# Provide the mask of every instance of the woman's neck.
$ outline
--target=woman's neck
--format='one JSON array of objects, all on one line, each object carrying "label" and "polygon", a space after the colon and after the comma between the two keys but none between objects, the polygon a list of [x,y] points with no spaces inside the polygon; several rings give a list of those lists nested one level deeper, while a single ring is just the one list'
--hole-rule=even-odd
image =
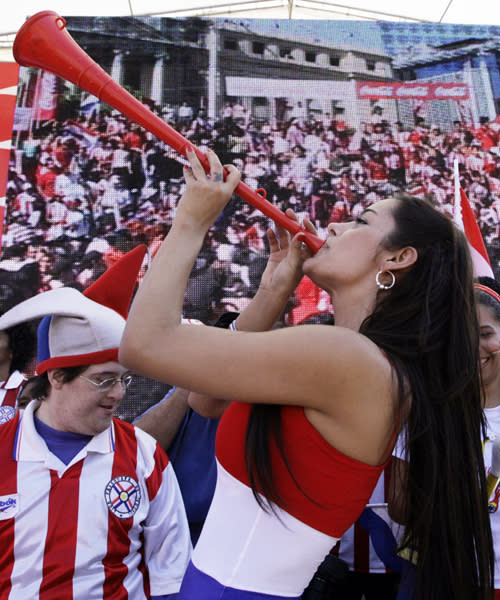
[{"label": "woman's neck", "polygon": [[500,376],[499,379],[484,386],[484,396],[485,400],[484,407],[487,408],[492,408],[496,407],[500,405]]},{"label": "woman's neck", "polygon": [[341,326],[358,332],[362,323],[373,311],[374,299],[367,294],[355,293],[353,289],[351,292],[347,292],[338,293],[334,291],[330,294],[334,311],[335,325]]}]

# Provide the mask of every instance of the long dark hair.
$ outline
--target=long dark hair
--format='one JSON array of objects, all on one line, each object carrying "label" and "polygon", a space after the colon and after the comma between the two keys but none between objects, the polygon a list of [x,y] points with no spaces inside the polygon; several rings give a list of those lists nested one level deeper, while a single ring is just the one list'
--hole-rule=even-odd
[{"label": "long dark hair", "polygon": [[[418,261],[404,273],[399,273],[393,289],[379,293],[373,313],[363,322],[360,331],[385,351],[394,366],[397,375],[401,415],[408,415],[405,424],[406,456],[408,463],[408,477],[405,490],[405,532],[402,544],[411,550],[418,565],[414,598],[425,600],[485,600],[492,597],[494,556],[489,519],[481,438],[484,427],[479,378],[479,335],[475,309],[471,260],[466,240],[449,219],[440,213],[428,201],[398,193],[393,213],[395,228],[381,246],[393,250],[412,245],[418,252]],[[279,407],[252,407],[246,438],[247,463],[254,492],[259,489],[272,503],[281,500],[269,469],[270,436],[279,430]]]},{"label": "long dark hair", "polygon": [[484,599],[492,597],[493,549],[487,505],[487,497],[481,441],[485,425],[481,402],[479,366],[479,333],[474,298],[472,266],[466,238],[448,218],[438,212],[426,201],[401,194],[393,212],[396,226],[383,245],[390,250],[412,245],[418,252],[418,260],[410,271],[399,276],[391,294],[380,294],[375,309],[359,330],[385,351],[395,366],[399,383],[399,396],[403,414],[408,407],[405,434],[408,475],[404,492],[405,533],[402,542],[413,554],[417,567],[415,598],[430,600],[448,598],[455,600]]}]

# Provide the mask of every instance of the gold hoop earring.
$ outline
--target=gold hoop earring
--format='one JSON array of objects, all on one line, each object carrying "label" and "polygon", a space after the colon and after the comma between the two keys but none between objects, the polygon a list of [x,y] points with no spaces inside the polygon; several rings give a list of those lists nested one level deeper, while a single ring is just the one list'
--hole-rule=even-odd
[{"label": "gold hoop earring", "polygon": [[[387,290],[392,288],[395,284],[396,279],[394,274],[392,271],[388,270],[389,271],[379,271],[376,275],[376,283],[379,288],[383,290]],[[387,285],[383,284],[380,280],[380,276],[385,273],[389,274],[393,278],[392,279],[391,283]]]}]

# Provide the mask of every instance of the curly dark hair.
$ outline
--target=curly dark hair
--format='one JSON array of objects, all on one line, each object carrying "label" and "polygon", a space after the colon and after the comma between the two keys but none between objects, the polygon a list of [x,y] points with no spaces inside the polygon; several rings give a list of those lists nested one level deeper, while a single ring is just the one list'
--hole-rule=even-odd
[{"label": "curly dark hair", "polygon": [[11,373],[17,370],[23,372],[28,366],[36,355],[37,341],[35,327],[30,323],[21,323],[5,330],[9,340],[9,347],[12,353],[12,359],[9,372]]},{"label": "curly dark hair", "polygon": [[[16,370],[23,372],[35,356],[37,346],[36,323],[21,323],[4,330],[8,337],[9,347],[12,354],[12,359],[9,371],[10,374]],[[0,315],[11,309],[25,299],[19,286],[12,282],[8,284],[0,282]]]}]

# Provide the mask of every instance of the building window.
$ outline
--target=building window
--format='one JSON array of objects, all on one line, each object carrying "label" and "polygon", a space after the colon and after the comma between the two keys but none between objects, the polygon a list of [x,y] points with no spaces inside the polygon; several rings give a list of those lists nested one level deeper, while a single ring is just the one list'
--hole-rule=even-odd
[{"label": "building window", "polygon": [[305,54],[305,58],[306,62],[308,62],[312,63],[316,62],[316,53],[314,52],[306,52]]},{"label": "building window", "polygon": [[376,65],[375,61],[371,60],[366,60],[366,67],[368,71],[375,71],[376,67]]},{"label": "building window", "polygon": [[292,58],[291,49],[292,48],[286,47],[280,47],[279,52],[280,57],[283,58]]},{"label": "building window", "polygon": [[252,51],[254,54],[263,55],[264,53],[265,48],[265,44],[261,42],[254,42],[256,41],[252,42]]},{"label": "building window", "polygon": [[254,106],[267,106],[268,104],[268,99],[265,97],[254,97]]},{"label": "building window", "polygon": [[401,71],[401,79],[404,81],[412,81],[417,79],[416,74],[416,72],[412,69],[406,69]]},{"label": "building window", "polygon": [[236,40],[234,39],[224,39],[224,49],[229,50],[236,50],[238,49],[238,45]]},{"label": "building window", "polygon": [[329,58],[330,65],[336,67],[340,66],[340,57],[336,56],[330,55],[330,60]]}]

